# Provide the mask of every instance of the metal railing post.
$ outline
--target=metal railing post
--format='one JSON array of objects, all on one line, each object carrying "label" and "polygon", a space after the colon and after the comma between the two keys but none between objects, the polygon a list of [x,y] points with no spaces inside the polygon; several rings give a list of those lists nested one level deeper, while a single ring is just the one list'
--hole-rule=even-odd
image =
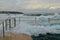
[{"label": "metal railing post", "polygon": [[9,19],[9,28],[11,28],[11,19]]},{"label": "metal railing post", "polygon": [[48,18],[48,22],[50,25],[50,18]]},{"label": "metal railing post", "polygon": [[19,24],[20,22],[20,16],[19,18]]},{"label": "metal railing post", "polygon": [[5,26],[7,31],[7,18],[5,21]]},{"label": "metal railing post", "polygon": [[36,15],[35,17],[35,25],[36,23]]},{"label": "metal railing post", "polygon": [[16,18],[14,18],[14,27],[16,27]]},{"label": "metal railing post", "polygon": [[5,30],[4,26],[4,22],[2,23],[3,29],[3,39],[5,37],[5,33],[4,28]]}]

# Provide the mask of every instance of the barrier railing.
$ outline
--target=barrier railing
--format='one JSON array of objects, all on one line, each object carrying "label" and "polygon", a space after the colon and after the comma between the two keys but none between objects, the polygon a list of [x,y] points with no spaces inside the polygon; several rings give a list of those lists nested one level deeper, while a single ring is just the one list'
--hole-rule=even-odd
[{"label": "barrier railing", "polygon": [[[1,22],[3,29],[3,39],[5,36],[5,31],[12,28],[12,24],[13,25],[15,25],[13,27],[16,27],[16,21],[15,16],[14,18],[8,18],[2,21],[2,24]],[[12,20],[13,19],[13,22]]]},{"label": "barrier railing", "polygon": [[[8,28],[11,29],[13,27],[13,28],[17,26],[17,22],[20,22],[18,23],[19,25],[21,21],[27,21],[28,23],[35,24],[41,24],[40,20],[42,20],[37,18],[38,17],[10,17],[12,18],[8,18],[2,22],[3,30],[3,37],[5,37],[5,29],[8,30]],[[52,24],[51,20],[56,20],[54,19],[48,18],[47,21],[49,24]],[[45,23],[44,21],[43,23]],[[59,20],[60,20],[60,19],[59,18]],[[57,23],[58,25],[58,22]],[[60,23],[60,22],[59,21],[59,23]],[[54,23],[53,22],[53,24],[54,24]],[[56,24],[56,23],[55,22],[55,24]],[[12,26],[12,25],[13,25],[14,26]]]}]

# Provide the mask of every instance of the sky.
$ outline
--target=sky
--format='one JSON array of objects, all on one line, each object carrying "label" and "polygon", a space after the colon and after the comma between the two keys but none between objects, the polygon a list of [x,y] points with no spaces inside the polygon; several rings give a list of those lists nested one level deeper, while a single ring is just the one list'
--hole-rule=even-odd
[{"label": "sky", "polygon": [[0,0],[0,11],[3,10],[7,11],[5,10],[10,11],[18,11],[29,12],[33,12],[36,11],[34,12],[42,11],[51,10],[55,10],[60,9],[60,0]]}]

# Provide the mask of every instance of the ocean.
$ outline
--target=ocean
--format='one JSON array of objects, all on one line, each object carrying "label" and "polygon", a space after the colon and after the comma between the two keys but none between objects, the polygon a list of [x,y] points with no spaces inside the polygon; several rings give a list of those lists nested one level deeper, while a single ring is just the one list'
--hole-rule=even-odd
[{"label": "ocean", "polygon": [[[11,15],[5,14],[0,14],[0,22],[1,24],[5,19],[10,18],[14,18],[15,17],[17,21],[16,22],[16,27],[12,28],[14,29],[9,30],[9,29],[4,31],[6,31],[6,32],[19,33],[24,33],[30,35],[37,35],[41,33],[42,34],[51,33],[55,33],[60,34],[60,23],[59,25],[60,21],[59,23],[60,19],[56,17],[59,17],[57,16],[51,16],[53,17],[45,16],[28,16],[16,14],[9,14]],[[2,24],[0,26],[0,36],[2,36],[3,32]],[[59,19],[59,21],[57,20],[55,19]],[[50,17],[51,20],[49,20]],[[55,17],[55,18],[54,19],[54,17]],[[12,25],[12,27],[13,27],[13,26]]]}]

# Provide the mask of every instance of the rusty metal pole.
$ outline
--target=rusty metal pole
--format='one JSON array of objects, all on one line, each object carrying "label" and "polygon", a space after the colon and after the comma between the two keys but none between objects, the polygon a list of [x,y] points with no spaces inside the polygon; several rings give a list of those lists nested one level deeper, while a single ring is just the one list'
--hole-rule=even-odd
[{"label": "rusty metal pole", "polygon": [[14,27],[16,27],[16,18],[14,18]]},{"label": "rusty metal pole", "polygon": [[19,18],[19,24],[20,22],[20,16]]},{"label": "rusty metal pole", "polygon": [[11,28],[11,19],[9,19],[9,28]]},{"label": "rusty metal pole", "polygon": [[3,28],[3,39],[5,36],[4,25],[4,21],[2,24]]},{"label": "rusty metal pole", "polygon": [[7,31],[7,18],[5,21],[5,26]]},{"label": "rusty metal pole", "polygon": [[50,18],[48,18],[48,22],[50,25]]},{"label": "rusty metal pole", "polygon": [[36,23],[36,15],[35,17],[35,25]]}]

